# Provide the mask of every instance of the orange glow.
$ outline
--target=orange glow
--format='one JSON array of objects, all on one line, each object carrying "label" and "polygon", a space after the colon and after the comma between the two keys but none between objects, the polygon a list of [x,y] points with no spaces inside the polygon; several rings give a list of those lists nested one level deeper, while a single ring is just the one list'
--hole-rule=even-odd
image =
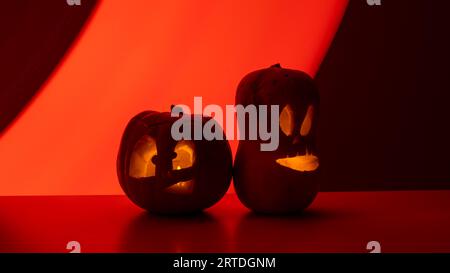
[{"label": "orange glow", "polygon": [[196,183],[192,180],[188,180],[188,181],[179,182],[165,189],[167,192],[175,194],[191,194],[193,191],[194,183]]},{"label": "orange glow", "polygon": [[280,165],[290,169],[302,172],[309,172],[317,170],[319,166],[319,161],[318,157],[312,154],[307,152],[305,155],[298,155],[294,157],[289,157],[278,159],[275,161]]},{"label": "orange glow", "polygon": [[311,130],[313,117],[314,112],[314,108],[313,106],[309,106],[305,117],[302,123],[300,131],[301,136],[307,136]]},{"label": "orange glow", "polygon": [[172,168],[178,170],[188,168],[193,166],[195,160],[195,156],[194,145],[192,141],[179,141],[174,149],[176,156],[172,161]]},{"label": "orange glow", "polygon": [[280,114],[279,121],[280,127],[283,133],[288,136],[292,135],[294,127],[294,114],[292,109],[290,105],[286,105],[283,109]]},{"label": "orange glow", "polygon": [[136,178],[140,178],[149,177],[155,176],[156,172],[156,165],[152,162],[152,158],[157,155],[157,150],[156,141],[152,138],[148,136],[143,136],[136,144],[130,158],[129,176]]},{"label": "orange glow", "polygon": [[[303,70],[311,75],[315,74],[343,16],[348,0],[214,1],[160,1],[138,0],[126,2],[119,0],[101,1],[82,35],[32,103],[0,139],[0,195],[47,195],[122,194],[116,175],[116,158],[122,133],[129,119],[139,112],[145,110],[169,111],[171,104],[185,104],[192,107],[193,96],[203,96],[203,104],[234,104],[235,90],[240,79],[248,72],[280,62],[283,67]],[[233,151],[237,146],[237,140],[231,143]]]}]

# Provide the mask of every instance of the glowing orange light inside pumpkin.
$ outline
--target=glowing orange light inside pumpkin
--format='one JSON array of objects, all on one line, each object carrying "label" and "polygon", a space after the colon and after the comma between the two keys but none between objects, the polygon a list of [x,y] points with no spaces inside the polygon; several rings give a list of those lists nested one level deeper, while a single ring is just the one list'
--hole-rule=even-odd
[{"label": "glowing orange light inside pumpkin", "polygon": [[302,172],[308,172],[315,171],[319,166],[319,161],[318,157],[307,151],[305,155],[298,155],[294,157],[289,157],[275,160],[280,165],[291,169],[294,170]]},{"label": "glowing orange light inside pumpkin", "polygon": [[279,122],[280,126],[280,128],[284,134],[288,136],[292,135],[294,128],[294,113],[290,105],[286,105],[280,114]]},{"label": "glowing orange light inside pumpkin", "polygon": [[312,125],[314,109],[313,105],[309,106],[305,117],[302,124],[300,131],[301,136],[307,136],[309,133],[311,129]]},{"label": "glowing orange light inside pumpkin", "polygon": [[129,174],[132,177],[137,178],[141,178],[155,176],[156,167],[152,161],[152,158],[157,155],[157,151],[156,144],[155,140],[149,136],[143,136],[136,144],[133,151],[131,155],[130,161]]}]

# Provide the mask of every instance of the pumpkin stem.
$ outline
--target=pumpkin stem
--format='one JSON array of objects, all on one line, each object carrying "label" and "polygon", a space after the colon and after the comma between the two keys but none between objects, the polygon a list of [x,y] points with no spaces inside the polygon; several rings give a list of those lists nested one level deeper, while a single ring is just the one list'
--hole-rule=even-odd
[{"label": "pumpkin stem", "polygon": [[271,68],[281,68],[281,67],[280,63],[279,63],[272,65]]}]

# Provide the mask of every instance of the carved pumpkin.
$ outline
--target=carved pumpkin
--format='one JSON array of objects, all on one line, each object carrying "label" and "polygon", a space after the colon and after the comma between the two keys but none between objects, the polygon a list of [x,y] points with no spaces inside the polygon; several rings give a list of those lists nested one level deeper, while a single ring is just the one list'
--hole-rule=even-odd
[{"label": "carved pumpkin", "polygon": [[[171,131],[172,124],[179,118],[169,116],[171,114],[149,111],[138,114],[130,121],[125,130],[120,146],[117,163],[117,171],[121,187],[129,198],[137,205],[152,212],[161,213],[185,213],[199,211],[216,203],[226,192],[230,184],[232,173],[232,159],[230,147],[226,140],[186,140],[176,141],[172,138]],[[203,124],[212,118],[198,117]],[[193,125],[194,116],[190,116],[191,120]],[[221,129],[217,123],[217,128]]]},{"label": "carved pumpkin", "polygon": [[[315,141],[315,133],[317,125],[317,113],[319,101],[319,95],[312,79],[306,74],[300,71],[284,69],[279,65],[275,65],[269,68],[256,71],[244,77],[237,88],[236,105],[279,105],[279,147],[274,151],[260,151],[261,140],[240,140],[236,156],[234,170],[234,183],[237,195],[243,204],[254,211],[269,213],[287,213],[300,211],[307,207],[313,200],[318,192],[317,175],[319,163]],[[248,128],[248,121],[245,126]]]}]

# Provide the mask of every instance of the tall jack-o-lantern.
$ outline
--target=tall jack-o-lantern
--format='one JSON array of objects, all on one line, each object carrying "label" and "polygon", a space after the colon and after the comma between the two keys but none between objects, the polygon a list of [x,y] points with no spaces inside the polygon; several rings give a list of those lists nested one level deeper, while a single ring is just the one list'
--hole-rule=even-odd
[{"label": "tall jack-o-lantern", "polygon": [[279,105],[279,147],[274,151],[261,151],[261,140],[240,140],[236,156],[234,168],[234,183],[237,195],[243,204],[254,211],[266,213],[289,213],[301,211],[307,207],[314,199],[318,191],[317,177],[319,166],[319,159],[315,139],[319,99],[319,94],[312,79],[306,74],[300,71],[285,69],[279,65],[275,65],[269,68],[253,72],[244,77],[237,88],[236,104],[245,106],[250,105]]}]

